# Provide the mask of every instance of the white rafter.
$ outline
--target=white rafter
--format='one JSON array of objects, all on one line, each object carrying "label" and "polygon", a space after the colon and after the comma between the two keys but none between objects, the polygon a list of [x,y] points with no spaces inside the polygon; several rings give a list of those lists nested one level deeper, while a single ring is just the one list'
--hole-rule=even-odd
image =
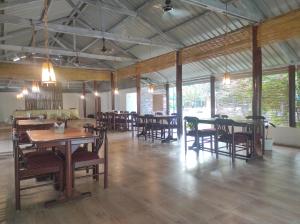
[{"label": "white rafter", "polygon": [[[114,61],[122,62],[127,61],[131,61],[133,62],[137,60],[131,58],[125,57],[120,57],[104,55],[93,54],[80,52],[76,52],[68,50],[54,49],[49,49],[49,54],[52,55],[61,55],[74,57],[78,56],[79,57],[95,59],[101,60]],[[47,54],[47,49],[44,48],[34,47],[19,46],[13,45],[0,44],[0,49],[10,51],[21,52],[32,53]]]},{"label": "white rafter", "polygon": [[[48,23],[48,30],[53,32],[64,33],[81,36],[97,38],[104,38],[115,41],[120,42],[136,44],[147,45],[153,46],[164,47],[179,48],[180,46],[171,43],[160,41],[156,41],[143,38],[129,36],[127,35],[113,33],[97,31],[98,30],[93,30],[77,27],[73,27],[65,25],[56,24]],[[0,23],[8,23],[27,26],[31,26],[32,23],[34,23],[37,29],[43,29],[45,28],[44,24],[39,21],[27,19],[12,15],[4,14],[6,15],[0,15]]]},{"label": "white rafter", "polygon": [[[225,14],[226,12],[226,4],[225,4],[218,0],[179,0],[185,3],[200,7],[219,13]],[[231,4],[229,4],[227,8],[227,14],[230,16],[246,20],[252,22],[259,22],[262,18],[257,15],[257,14],[252,12],[241,10],[235,7]]]},{"label": "white rafter", "polygon": [[[25,4],[28,4],[37,2],[41,2],[43,0],[14,0],[9,2],[3,3],[0,4],[0,10],[5,10],[16,7],[19,7]],[[102,6],[105,10],[120,14],[136,17],[136,12],[126,9],[118,7],[115,6],[107,3],[102,3]],[[96,5],[96,1],[92,0],[81,0],[81,2],[84,2],[91,5]],[[61,1],[63,0],[59,0]]]}]

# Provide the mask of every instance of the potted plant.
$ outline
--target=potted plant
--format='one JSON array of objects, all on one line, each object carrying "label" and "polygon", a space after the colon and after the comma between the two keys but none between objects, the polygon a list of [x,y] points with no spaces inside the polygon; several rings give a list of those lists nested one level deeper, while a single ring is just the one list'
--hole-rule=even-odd
[{"label": "potted plant", "polygon": [[266,131],[265,138],[265,150],[272,150],[273,143],[273,139],[269,137],[269,127],[271,126],[275,128],[276,128],[276,125],[275,125],[267,120],[265,120],[264,125]]}]

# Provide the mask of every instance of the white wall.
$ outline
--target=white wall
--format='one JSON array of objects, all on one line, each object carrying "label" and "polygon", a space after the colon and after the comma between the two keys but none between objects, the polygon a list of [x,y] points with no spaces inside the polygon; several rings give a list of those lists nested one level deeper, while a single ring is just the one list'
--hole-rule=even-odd
[{"label": "white wall", "polygon": [[281,127],[277,127],[275,128],[270,128],[270,129],[269,133],[271,138],[273,138],[275,144],[281,144],[289,146],[295,146],[300,147],[300,128]]},{"label": "white wall", "polygon": [[24,110],[25,106],[25,100],[23,99],[17,99],[16,96],[17,93],[11,92],[1,92],[0,95],[0,122],[8,122],[10,119],[10,117],[14,111],[18,109],[20,110]]},{"label": "white wall", "polygon": [[66,109],[72,108],[76,108],[80,111],[79,112],[80,117],[83,117],[82,103],[82,99],[81,101],[80,96],[82,94],[76,93],[63,93],[63,108]]},{"label": "white wall", "polygon": [[119,90],[119,95],[115,95],[115,110],[120,111],[126,111],[126,94],[129,93],[136,92],[136,88],[132,88],[128,89],[125,89]]}]

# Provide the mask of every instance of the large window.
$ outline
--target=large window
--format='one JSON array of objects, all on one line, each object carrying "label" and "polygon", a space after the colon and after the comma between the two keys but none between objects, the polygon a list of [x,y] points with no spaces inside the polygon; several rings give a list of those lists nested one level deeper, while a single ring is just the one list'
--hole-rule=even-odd
[{"label": "large window", "polygon": [[176,87],[170,87],[169,90],[169,108],[170,114],[172,113],[176,113],[177,110],[176,105]]},{"label": "large window", "polygon": [[136,113],[137,109],[137,93],[135,92],[131,93],[127,93],[126,96],[126,111],[133,112],[131,111],[135,111]]},{"label": "large window", "polygon": [[285,74],[264,75],[262,81],[262,114],[269,120],[273,123],[280,126],[289,126],[289,96],[288,73],[283,73]]},{"label": "large window", "polygon": [[300,67],[298,67],[298,72],[296,74],[296,121],[297,127],[300,127],[300,73],[299,69]]},{"label": "large window", "polygon": [[201,118],[206,118],[211,116],[210,95],[210,83],[199,83],[201,84],[197,84],[187,85],[183,86],[183,116],[195,116]]},{"label": "large window", "polygon": [[224,85],[221,80],[216,82],[216,114],[228,115],[231,119],[245,119],[245,117],[252,114],[252,78],[248,77],[247,78],[233,79],[229,85]]}]

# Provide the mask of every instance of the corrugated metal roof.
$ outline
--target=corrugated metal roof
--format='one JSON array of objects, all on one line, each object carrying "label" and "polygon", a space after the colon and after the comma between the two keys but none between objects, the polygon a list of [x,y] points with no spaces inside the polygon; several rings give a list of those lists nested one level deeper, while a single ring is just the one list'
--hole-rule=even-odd
[{"label": "corrugated metal roof", "polygon": [[[157,41],[167,41],[155,30],[159,30],[167,35],[170,42],[174,42],[186,46],[213,38],[226,33],[226,20],[230,31],[236,30],[250,24],[247,20],[241,19],[231,17],[227,20],[224,15],[213,12],[203,8],[194,6],[178,0],[172,1],[175,10],[167,15],[162,12],[161,5],[165,2],[162,0],[122,0],[121,3],[125,5],[130,9],[136,10],[140,8],[138,12],[145,20],[149,20],[155,28],[148,25],[142,19],[119,14],[106,10],[102,10],[102,17],[97,7],[88,5],[83,11],[79,17],[87,24],[91,27],[100,30],[102,26],[104,31],[136,37],[151,39]],[[245,1],[229,1],[236,7],[241,10],[254,11],[265,19],[283,14],[296,9],[300,9],[300,0],[249,0]],[[263,47],[263,67],[265,68],[286,65],[295,58],[300,58],[300,38],[289,40],[282,44],[276,43]],[[159,55],[174,50],[169,47],[158,47],[116,42],[106,41],[107,49],[114,49],[107,54],[112,55],[125,56],[125,51],[139,59],[145,59]],[[187,80],[202,77],[207,77],[213,74],[223,74],[225,65],[225,56],[187,64],[183,66],[183,78]],[[6,14],[15,15],[21,17],[35,19],[40,19],[43,7],[43,0],[32,3],[23,4],[18,7],[14,7],[5,11]],[[232,72],[246,71],[251,69],[252,63],[251,51],[246,51],[228,55],[229,69]],[[30,41],[32,32],[30,28],[22,32],[18,31],[23,27],[17,25],[5,24],[5,34],[11,34],[16,33],[17,35],[5,41],[6,44],[11,44],[27,46]],[[53,0],[49,10],[49,20],[55,20],[66,17],[73,11],[72,7],[64,0]],[[175,80],[175,71],[173,67],[154,74],[144,74],[143,76],[153,79],[156,82],[163,82]],[[77,44],[76,48],[80,50],[89,44],[95,38],[81,37],[77,37]],[[71,49],[73,48],[73,39],[72,35],[64,34],[58,38]],[[101,40],[86,51],[95,54],[100,54],[101,46]],[[128,62],[121,63],[111,62],[105,62],[105,64],[117,68],[128,65]],[[36,36],[37,42],[43,44],[43,32],[38,32]],[[81,59],[82,62],[88,64],[97,64],[97,60]],[[118,1],[114,0],[104,0],[105,3],[118,6]],[[77,0],[72,0],[75,5],[80,2]],[[79,21],[76,26],[82,27]],[[60,47],[56,43],[53,47]]]}]

